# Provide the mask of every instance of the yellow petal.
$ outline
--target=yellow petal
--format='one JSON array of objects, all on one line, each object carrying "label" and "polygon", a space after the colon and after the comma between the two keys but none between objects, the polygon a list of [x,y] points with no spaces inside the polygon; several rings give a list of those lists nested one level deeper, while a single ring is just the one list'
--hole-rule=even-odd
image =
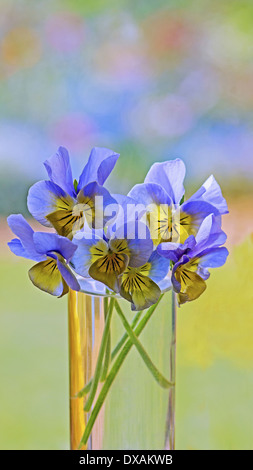
[{"label": "yellow petal", "polygon": [[[94,200],[93,200],[89,197],[84,195],[82,190],[81,190],[78,195],[76,209],[77,212],[82,213],[83,216],[87,222],[90,228],[94,226],[95,218],[95,205]],[[96,228],[103,228],[103,206],[97,205],[96,208]],[[102,222],[102,227],[101,225]]]},{"label": "yellow petal", "polygon": [[89,270],[89,275],[96,280],[102,282],[108,286],[108,287],[118,293],[120,289],[120,281],[119,276],[126,270],[129,260],[128,256],[123,253],[108,252],[106,255],[101,257],[96,261],[92,264]]},{"label": "yellow petal", "polygon": [[180,305],[188,301],[191,301],[196,299],[204,292],[206,288],[206,284],[204,280],[195,272],[191,271],[188,269],[183,269],[179,274],[175,274],[176,278],[181,284],[181,289],[178,295],[178,299]]},{"label": "yellow petal", "polygon": [[125,239],[114,239],[110,240],[110,248],[113,252],[118,253],[122,253],[130,257],[131,253],[131,252],[128,246],[128,241]]},{"label": "yellow petal", "polygon": [[91,263],[92,263],[96,262],[99,258],[104,257],[108,252],[108,245],[103,239],[99,239],[96,244],[91,246],[90,248],[91,258]]},{"label": "yellow petal", "polygon": [[34,285],[43,291],[50,293],[50,294],[58,297],[66,294],[69,289],[67,285],[63,280],[61,274],[58,269],[56,260],[52,259],[48,259],[48,260],[40,262],[33,266],[29,271],[29,275],[30,279]]},{"label": "yellow petal", "polygon": [[193,216],[186,213],[180,210],[180,208],[171,207],[165,204],[161,204],[160,206],[154,206],[153,210],[148,214],[148,220],[151,237],[155,245],[165,242],[183,243],[191,234],[196,235],[196,224]]},{"label": "yellow petal", "polygon": [[46,217],[53,226],[59,235],[72,239],[75,233],[83,228],[84,225],[83,214],[75,215],[73,210],[59,210],[50,214]]},{"label": "yellow petal", "polygon": [[124,274],[122,278],[122,282],[120,294],[129,301],[131,301],[134,305],[137,310],[141,310],[147,308],[157,302],[161,294],[160,287],[146,275],[147,271],[144,264],[143,274],[142,272],[143,267],[139,268],[128,268]]},{"label": "yellow petal", "polygon": [[75,233],[83,228],[85,219],[91,228],[92,224],[95,216],[94,205],[93,201],[89,198],[85,196],[80,192],[78,196],[77,204],[70,196],[63,198],[58,198],[56,206],[56,210],[46,216],[47,220],[51,223],[59,235],[72,239]]}]

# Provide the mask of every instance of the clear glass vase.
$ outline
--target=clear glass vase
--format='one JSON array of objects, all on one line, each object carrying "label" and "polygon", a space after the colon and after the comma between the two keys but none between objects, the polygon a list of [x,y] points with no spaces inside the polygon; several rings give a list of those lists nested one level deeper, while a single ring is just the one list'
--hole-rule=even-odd
[{"label": "clear glass vase", "polygon": [[[134,345],[130,341],[131,347],[111,385],[102,407],[98,415],[86,445],[81,446],[80,449],[101,450],[133,450],[137,449],[148,450],[174,449],[175,391],[175,387],[164,389],[157,383]],[[79,398],[77,394],[87,384],[94,374],[105,323],[104,314],[104,304],[109,301],[104,297],[71,291],[69,295],[69,353],[70,375],[70,438],[72,451],[78,449],[83,434],[93,408],[88,413],[83,410],[87,396]],[[164,376],[174,383],[175,379],[175,303],[172,301],[174,294],[167,292],[163,296],[139,335],[139,339],[155,365]],[[114,309],[112,314],[111,325],[111,342],[112,362],[108,371],[118,356],[113,357],[113,350],[125,333],[121,320]],[[130,303],[121,299],[117,299],[124,314],[130,324],[137,312],[132,312]],[[100,381],[94,402],[95,403],[104,384]],[[148,310],[144,310],[141,315],[141,320]]]}]

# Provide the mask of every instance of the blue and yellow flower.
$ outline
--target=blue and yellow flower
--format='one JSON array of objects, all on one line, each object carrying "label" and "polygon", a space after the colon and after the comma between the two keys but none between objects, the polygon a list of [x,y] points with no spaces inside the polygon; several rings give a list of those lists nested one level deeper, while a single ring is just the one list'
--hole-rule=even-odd
[{"label": "blue and yellow flower", "polygon": [[[102,228],[107,219],[103,216],[105,207],[116,202],[108,191],[102,186],[114,167],[119,156],[119,154],[104,148],[93,148],[88,161],[80,177],[78,182],[73,180],[68,151],[64,148],[60,147],[55,155],[44,163],[46,169],[49,177],[49,181],[41,181],[34,184],[30,189],[28,195],[28,208],[33,217],[42,224],[49,227],[54,227],[59,235],[72,238],[74,233],[78,231],[84,226],[85,219],[90,226],[94,226],[96,217],[96,226]],[[96,198],[100,197],[102,204],[96,205]]]},{"label": "blue and yellow flower", "polygon": [[165,257],[171,261],[173,265],[171,279],[173,287],[178,296],[179,305],[196,299],[206,290],[206,281],[210,275],[208,268],[220,267],[225,263],[228,255],[228,250],[224,247],[220,246],[226,242],[226,234],[221,230],[220,221],[211,213],[202,223],[195,238],[192,234],[183,244],[171,243],[163,243],[157,248],[160,255]]},{"label": "blue and yellow flower", "polygon": [[76,278],[67,264],[73,255],[77,248],[70,240],[55,233],[35,232],[26,221],[22,215],[18,214],[12,214],[7,220],[10,228],[17,237],[8,243],[9,247],[14,254],[37,262],[29,271],[29,278],[36,287],[55,296],[60,297],[68,293],[69,288],[78,291],[80,288]]},{"label": "blue and yellow flower", "polygon": [[128,266],[121,279],[120,295],[132,304],[132,310],[142,310],[147,308],[156,303],[159,299],[162,292],[160,282],[166,279],[167,283],[166,288],[168,289],[171,283],[168,277],[168,274],[170,263],[167,259],[163,258],[155,251],[154,251],[147,262],[143,265],[139,267],[132,267]]},{"label": "blue and yellow flower", "polygon": [[166,162],[156,163],[152,166],[147,175],[143,184],[138,184],[130,191],[129,196],[146,206],[146,214],[152,238],[156,245],[163,242],[171,242],[182,243],[191,235],[196,235],[199,228],[202,222],[209,214],[213,213],[217,217],[228,212],[227,205],[220,188],[214,177],[210,176],[197,192],[187,201],[183,203],[185,190],[183,184],[185,173],[185,165],[181,159],[176,159]]},{"label": "blue and yellow flower", "polygon": [[[77,244],[77,249],[71,260],[71,264],[75,272],[85,278],[91,277],[97,281],[104,284],[113,291],[120,294],[124,298],[131,302],[133,311],[134,309],[142,310],[157,302],[161,294],[161,290],[158,284],[161,281],[167,276],[170,262],[153,251],[153,244],[147,227],[142,224],[134,222],[131,222],[119,228],[115,232],[108,230],[106,234],[101,231],[81,231],[74,236],[73,243]],[[143,238],[138,238],[140,232],[142,232]]]},{"label": "blue and yellow flower", "polygon": [[76,273],[85,278],[90,277],[103,283],[116,293],[120,293],[120,278],[128,266],[133,267],[139,267],[145,264],[151,255],[153,250],[153,243],[147,232],[147,238],[143,239],[139,238],[135,223],[131,223],[118,229],[115,233],[108,231],[105,235],[105,231],[89,230],[87,226],[84,231],[78,232],[73,239],[73,243],[78,247],[71,260],[71,264]]}]

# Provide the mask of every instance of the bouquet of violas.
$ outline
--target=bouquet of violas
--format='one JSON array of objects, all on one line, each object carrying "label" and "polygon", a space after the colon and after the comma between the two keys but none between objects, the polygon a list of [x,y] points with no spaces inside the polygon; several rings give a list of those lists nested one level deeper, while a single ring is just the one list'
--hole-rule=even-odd
[{"label": "bouquet of violas", "polygon": [[[226,240],[226,235],[221,228],[221,217],[228,212],[227,205],[220,188],[214,177],[210,176],[196,193],[186,200],[184,194],[185,165],[181,159],[153,163],[143,183],[135,185],[127,195],[112,194],[103,186],[118,160],[119,154],[104,148],[93,148],[79,179],[73,179],[68,151],[61,146],[55,155],[44,163],[48,176],[48,180],[36,182],[29,190],[27,202],[29,212],[41,224],[52,229],[36,233],[21,214],[15,214],[8,216],[8,224],[16,237],[7,244],[14,254],[35,261],[29,272],[29,278],[36,287],[54,296],[61,297],[71,290],[106,296],[107,302],[106,319],[94,376],[80,393],[88,395],[84,410],[92,411],[82,439],[82,444],[86,443],[109,388],[126,356],[126,345],[134,345],[160,386],[167,388],[173,387],[174,383],[166,379],[155,366],[142,345],[138,337],[161,298],[167,290],[173,289],[178,305],[197,299],[206,290],[206,282],[210,275],[208,269],[223,266],[228,255],[227,249],[222,246]],[[106,359],[106,346],[110,332],[110,322],[114,308],[120,317],[126,332],[115,354],[110,369],[110,361]],[[119,298],[125,299],[136,313],[133,324],[129,323],[120,306]],[[103,392],[94,405],[94,401],[104,362],[107,362]]]}]

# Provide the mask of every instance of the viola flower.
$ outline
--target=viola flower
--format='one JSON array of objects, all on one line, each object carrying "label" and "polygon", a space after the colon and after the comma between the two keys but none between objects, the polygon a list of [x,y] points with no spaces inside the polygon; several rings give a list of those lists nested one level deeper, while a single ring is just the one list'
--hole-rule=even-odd
[{"label": "viola flower", "polygon": [[128,266],[122,277],[121,282],[120,295],[132,304],[132,310],[142,310],[147,308],[156,303],[160,297],[161,293],[161,287],[160,282],[164,280],[168,273],[171,262],[163,258],[155,251],[154,251],[147,262],[143,265],[139,267],[132,267]]},{"label": "viola flower", "polygon": [[[50,227],[54,227],[59,235],[72,238],[73,233],[81,229],[85,219],[90,226],[94,226],[96,212],[96,226],[102,226],[107,221],[103,217],[103,212],[106,206],[115,202],[108,191],[102,186],[114,167],[119,156],[119,154],[104,148],[93,148],[90,155],[87,163],[83,170],[78,182],[73,180],[68,151],[64,147],[59,147],[58,152],[48,160],[44,162],[50,181],[41,181],[36,183],[30,188],[27,201],[29,210],[33,217],[43,225]],[[101,207],[96,207],[95,202],[97,196],[103,197],[103,203]]]},{"label": "viola flower", "polygon": [[76,246],[69,240],[54,233],[34,232],[21,214],[15,214],[8,217],[7,221],[10,228],[17,237],[8,243],[9,247],[14,254],[38,262],[29,271],[29,277],[33,284],[40,289],[54,296],[61,297],[69,292],[69,288],[78,291],[80,287],[75,277],[67,264],[76,250]]},{"label": "viola flower", "polygon": [[197,192],[187,201],[183,202],[185,189],[183,183],[185,175],[185,165],[181,159],[178,159],[165,162],[156,163],[152,166],[147,175],[143,184],[136,184],[129,193],[129,197],[131,197],[147,207],[146,212],[152,239],[156,245],[163,242],[172,242],[183,243],[191,234],[195,236],[202,222],[208,215],[212,213],[217,216],[228,212],[227,205],[220,188],[214,177],[210,176]]},{"label": "viola flower", "polygon": [[206,288],[206,281],[210,275],[208,268],[220,267],[225,263],[228,255],[228,250],[224,247],[220,247],[226,240],[226,235],[221,229],[219,220],[211,213],[202,223],[195,238],[192,234],[183,244],[169,243],[162,243],[158,248],[158,253],[171,261],[173,265],[171,279],[173,287],[178,296],[179,305],[196,299],[203,293]]},{"label": "viola flower", "polygon": [[106,234],[102,231],[88,231],[87,228],[83,231],[78,232],[73,238],[73,242],[78,247],[71,260],[71,265],[77,274],[85,278],[90,277],[103,283],[116,293],[120,292],[122,274],[125,272],[128,266],[134,268],[142,266],[147,262],[153,251],[153,243],[145,227],[138,226],[139,230],[144,229],[147,236],[144,238],[138,238],[138,232],[136,229],[136,224],[133,222],[119,228],[114,234],[108,230]]}]

